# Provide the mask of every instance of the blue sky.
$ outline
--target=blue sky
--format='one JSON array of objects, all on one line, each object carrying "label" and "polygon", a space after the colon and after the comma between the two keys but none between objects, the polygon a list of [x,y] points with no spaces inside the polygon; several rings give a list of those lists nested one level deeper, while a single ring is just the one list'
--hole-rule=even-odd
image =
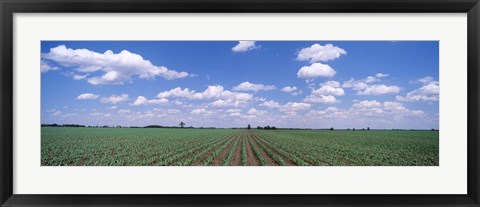
[{"label": "blue sky", "polygon": [[323,128],[373,128],[438,129],[439,65],[438,41],[131,41],[42,41],[41,80],[42,123],[139,126],[154,124],[169,126],[177,125],[181,120],[189,126],[237,127],[273,125],[279,127]]}]

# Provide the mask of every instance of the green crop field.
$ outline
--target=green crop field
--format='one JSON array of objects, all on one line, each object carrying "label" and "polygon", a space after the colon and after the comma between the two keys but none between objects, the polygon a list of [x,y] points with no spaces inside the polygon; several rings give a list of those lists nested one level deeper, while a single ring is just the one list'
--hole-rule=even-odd
[{"label": "green crop field", "polygon": [[333,130],[298,130],[212,129],[152,128],[98,128],[42,127],[41,132],[41,166],[284,166],[435,166],[439,166],[439,131],[420,131],[360,130],[355,131]]}]

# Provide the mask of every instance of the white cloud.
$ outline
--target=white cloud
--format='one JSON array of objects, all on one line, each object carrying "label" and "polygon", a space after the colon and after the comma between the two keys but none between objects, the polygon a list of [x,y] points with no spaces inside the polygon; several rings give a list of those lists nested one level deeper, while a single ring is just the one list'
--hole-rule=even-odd
[{"label": "white cloud", "polygon": [[135,76],[142,79],[153,79],[157,76],[164,78],[168,80],[187,77],[190,75],[186,72],[178,72],[174,70],[171,70],[163,66],[158,66],[154,65],[148,60],[143,59],[143,57],[137,54],[124,50],[116,54],[109,50],[103,53],[99,53],[86,49],[74,49],[68,48],[64,45],[60,45],[50,49],[49,53],[43,53],[41,58],[57,62],[62,66],[75,68],[76,72],[89,73],[100,71],[104,73],[103,75],[89,78],[88,82],[93,85],[110,84],[123,84],[130,81],[132,76]]},{"label": "white cloud", "polygon": [[280,111],[295,111],[306,110],[310,108],[311,106],[312,105],[308,103],[296,102],[289,102],[280,107]]},{"label": "white cloud", "polygon": [[211,99],[215,98],[218,99],[230,99],[234,101],[238,100],[239,101],[247,101],[251,100],[253,96],[247,93],[235,92],[229,91],[224,89],[223,86],[217,85],[208,86],[206,90],[202,92],[197,92],[193,90],[187,89],[189,88],[182,89],[179,87],[166,91],[162,92],[157,95],[158,98],[166,98],[173,97],[190,99],[194,100]]},{"label": "white cloud", "polygon": [[213,102],[210,104],[214,107],[239,107],[244,105],[248,102],[244,101],[234,100],[230,99],[226,99],[226,100],[221,99]]},{"label": "white cloud", "polygon": [[80,94],[76,99],[84,100],[87,99],[96,99],[100,96],[95,94],[89,93],[83,93],[85,94]]},{"label": "white cloud", "polygon": [[379,82],[381,81],[380,77],[381,78],[389,76],[388,74],[378,73],[374,76],[368,76],[367,78],[360,80],[350,79],[350,80],[343,83],[342,86],[346,88],[351,88],[356,91],[357,91],[356,95],[380,95],[398,93],[400,92],[401,88],[397,86],[393,85],[389,86],[384,84],[380,84],[370,85],[370,83]]},{"label": "white cloud", "polygon": [[289,93],[294,96],[301,94],[302,94],[303,91],[298,89],[297,87],[293,86],[294,87],[288,86],[285,87],[281,89],[283,90],[280,91],[287,93]]},{"label": "white cloud", "polygon": [[256,84],[246,81],[234,87],[233,90],[238,91],[252,91],[257,92],[263,90],[265,91],[277,89],[276,88],[274,85],[272,85]]},{"label": "white cloud", "polygon": [[90,116],[101,118],[106,118],[111,117],[111,114],[109,113],[93,112],[95,113],[91,113]]},{"label": "white cloud", "polygon": [[323,83],[319,89],[316,89],[312,91],[312,94],[317,95],[328,95],[341,96],[345,95],[345,91],[340,87],[340,83],[336,81],[330,81]]},{"label": "white cloud", "polygon": [[382,105],[382,103],[375,100],[366,100],[353,104],[349,112],[353,115],[381,116],[392,115],[396,117],[409,116],[420,116],[425,114],[422,110],[411,110],[406,108],[402,103],[397,102],[385,101]]},{"label": "white cloud", "polygon": [[174,100],[172,103],[178,106],[183,105],[183,102],[179,100]]},{"label": "white cloud", "polygon": [[382,85],[373,85],[369,86],[363,90],[358,92],[357,91],[357,95],[382,95],[386,94],[399,93],[401,89],[400,87],[396,86],[389,86],[381,84]]},{"label": "white cloud", "polygon": [[229,109],[224,111],[227,113],[235,113],[240,112],[243,110],[239,109]]},{"label": "white cloud", "polygon": [[120,114],[125,114],[130,113],[133,111],[126,109],[120,109],[122,110],[118,110],[119,115]]},{"label": "white cloud", "polygon": [[76,80],[81,80],[86,78],[89,74],[88,73],[83,75],[79,75],[77,74],[73,75],[73,79]]},{"label": "white cloud", "polygon": [[255,45],[255,41],[239,41],[239,43],[235,46],[232,48],[231,48],[233,52],[245,52],[251,50],[258,49],[260,46]]},{"label": "white cloud", "polygon": [[54,111],[52,114],[52,116],[58,116],[62,114],[60,111]]},{"label": "white cloud", "polygon": [[136,100],[131,104],[135,106],[145,105],[162,104],[167,104],[169,102],[168,99],[163,98],[159,99],[153,99],[149,100],[143,96],[138,96]]},{"label": "white cloud", "polygon": [[422,78],[418,80],[420,83],[427,84],[434,81],[434,78],[429,76]]},{"label": "white cloud", "polygon": [[252,108],[246,113],[249,115],[261,116],[267,113],[265,112],[267,111],[260,110],[254,109],[256,108]]},{"label": "white cloud", "polygon": [[388,74],[378,73],[374,76],[380,78],[384,77],[388,77],[390,75]]},{"label": "white cloud", "polygon": [[209,115],[213,114],[213,111],[210,111],[204,108],[196,108],[198,109],[193,109],[191,112],[191,114],[202,115]]},{"label": "white cloud", "polygon": [[374,76],[368,76],[367,78],[359,80],[351,79],[350,80],[343,83],[343,87],[349,88],[353,88],[353,90],[363,90],[367,88],[369,83],[377,82],[381,81],[381,78],[390,76],[389,75],[389,74],[378,73]]},{"label": "white cloud", "polygon": [[279,103],[272,100],[268,100],[270,101],[267,101],[259,105],[259,106],[263,106],[269,108],[279,108],[280,106],[280,104]]},{"label": "white cloud", "polygon": [[346,88],[352,88],[354,90],[363,90],[367,88],[368,88],[368,84],[367,84],[362,80],[357,81],[353,79],[350,80],[345,82],[344,82],[342,86]]},{"label": "white cloud", "polygon": [[419,88],[408,93],[405,97],[401,96],[396,96],[396,100],[399,101],[417,102],[422,101],[431,102],[440,100],[439,99],[439,92],[440,88],[439,86],[439,82],[434,80],[432,77],[424,77],[426,78],[419,79],[419,82],[424,84],[423,86]]},{"label": "white cloud", "polygon": [[331,44],[327,44],[323,46],[319,44],[315,44],[307,48],[304,48],[298,53],[297,60],[302,61],[308,60],[312,63],[320,61],[324,62],[336,59],[343,55],[347,54],[345,50]]},{"label": "white cloud", "polygon": [[369,76],[364,80],[366,84],[367,83],[371,83],[380,81],[380,78],[387,77],[390,75],[388,74],[378,73],[374,76]]},{"label": "white cloud", "polygon": [[117,108],[117,106],[113,106],[105,108],[108,109],[113,110]]},{"label": "white cloud", "polygon": [[379,102],[375,100],[368,101],[370,100],[363,100],[365,101],[361,101],[352,105],[353,108],[366,108],[379,107],[383,105]]},{"label": "white cloud", "polygon": [[42,73],[47,73],[45,72],[58,70],[61,68],[55,67],[53,67],[50,65],[45,61],[41,60],[41,66],[40,68]]},{"label": "white cloud", "polygon": [[330,104],[339,102],[336,98],[335,96],[341,96],[345,95],[345,91],[341,88],[340,87],[340,83],[336,81],[328,81],[319,85],[321,86],[321,87],[317,89],[312,89],[312,90],[311,94],[304,99],[305,102],[318,103],[323,103]]},{"label": "white cloud", "polygon": [[280,91],[284,92],[289,93],[297,90],[297,87],[293,86],[294,87],[287,86],[285,87]]},{"label": "white cloud", "polygon": [[304,115],[308,116],[312,116],[316,117],[332,119],[332,118],[336,119],[341,118],[345,119],[350,117],[348,111],[344,110],[341,110],[335,107],[329,107],[323,110],[311,110],[309,111]]},{"label": "white cloud", "polygon": [[253,100],[256,101],[262,102],[266,101],[266,98],[260,97],[254,97]]},{"label": "white cloud", "polygon": [[109,97],[103,97],[100,101],[103,103],[109,103],[114,104],[121,103],[127,101],[129,96],[127,95],[129,94],[122,94],[118,96],[117,95],[113,95]]},{"label": "white cloud", "polygon": [[298,78],[302,78],[311,79],[321,77],[333,77],[336,73],[336,71],[328,65],[320,63],[313,63],[312,65],[303,67],[297,72],[297,76]]},{"label": "white cloud", "polygon": [[175,87],[177,88],[171,89],[172,90],[162,92],[158,94],[157,95],[158,98],[162,98],[177,97],[182,98],[193,99],[194,95],[195,95],[195,91],[193,90],[187,89],[189,88],[182,89],[179,87]]},{"label": "white cloud", "polygon": [[314,94],[307,96],[304,100],[305,102],[316,103],[321,103],[330,104],[339,102],[336,98],[335,96],[329,95],[312,95]]}]

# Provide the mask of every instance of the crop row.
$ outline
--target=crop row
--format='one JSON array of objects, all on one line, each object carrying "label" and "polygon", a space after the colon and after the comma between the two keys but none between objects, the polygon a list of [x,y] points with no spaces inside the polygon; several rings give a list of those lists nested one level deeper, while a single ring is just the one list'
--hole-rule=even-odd
[{"label": "crop row", "polygon": [[337,166],[350,165],[358,166],[373,165],[409,166],[428,165],[438,165],[438,132],[422,131],[405,131],[401,132],[391,131],[364,131],[294,130],[268,130],[196,129],[139,129],[125,128],[119,129],[111,128],[107,129],[97,128],[58,128],[42,127],[41,152],[41,164],[46,166],[69,165],[104,166],[195,166],[228,165],[247,166],[257,165],[261,166],[284,165],[312,166],[331,165]]}]

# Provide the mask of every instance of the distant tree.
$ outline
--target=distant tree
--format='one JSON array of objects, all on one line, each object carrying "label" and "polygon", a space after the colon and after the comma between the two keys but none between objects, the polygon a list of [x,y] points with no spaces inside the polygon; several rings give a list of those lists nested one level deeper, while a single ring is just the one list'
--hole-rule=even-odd
[{"label": "distant tree", "polygon": [[330,130],[334,130],[333,126],[332,128],[331,126]]},{"label": "distant tree", "polygon": [[272,126],[271,129],[276,130],[276,127],[274,126]]},{"label": "distant tree", "polygon": [[365,130],[365,128],[362,128],[362,130]]},{"label": "distant tree", "polygon": [[186,125],[183,121],[181,122],[180,122],[179,126],[182,128]]},{"label": "distant tree", "polygon": [[270,129],[270,126],[268,125],[263,128],[267,130]]},{"label": "distant tree", "polygon": [[347,130],[350,130],[350,128],[347,128]]},{"label": "distant tree", "polygon": [[354,131],[357,129],[353,128],[353,132]]},{"label": "distant tree", "polygon": [[433,129],[432,127],[431,131],[435,131],[434,127]]},{"label": "distant tree", "polygon": [[367,126],[367,130],[370,130],[369,126],[368,128]]},{"label": "distant tree", "polygon": [[251,129],[251,125],[249,123],[247,128],[250,129]]},{"label": "distant tree", "polygon": [[257,129],[264,129],[260,126],[257,126]]}]

